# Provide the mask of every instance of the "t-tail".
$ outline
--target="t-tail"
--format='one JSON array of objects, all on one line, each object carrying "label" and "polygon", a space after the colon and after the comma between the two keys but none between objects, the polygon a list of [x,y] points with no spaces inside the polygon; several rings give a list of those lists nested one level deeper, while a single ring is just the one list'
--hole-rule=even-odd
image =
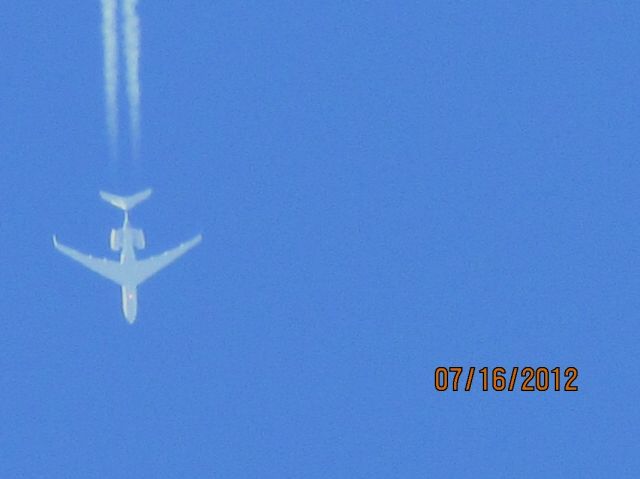
[{"label": "t-tail", "polygon": [[141,192],[128,196],[120,196],[102,191],[99,193],[102,199],[116,207],[124,211],[128,211],[134,208],[138,204],[147,199],[152,194],[152,189],[149,188]]}]

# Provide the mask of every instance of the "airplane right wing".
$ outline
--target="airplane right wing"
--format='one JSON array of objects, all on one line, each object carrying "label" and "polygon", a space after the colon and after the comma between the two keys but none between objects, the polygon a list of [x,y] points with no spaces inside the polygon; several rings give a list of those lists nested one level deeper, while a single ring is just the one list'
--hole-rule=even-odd
[{"label": "airplane right wing", "polygon": [[159,255],[136,261],[135,271],[136,284],[140,284],[147,279],[177,259],[199,243],[202,239],[202,235],[197,235],[197,236],[171,250],[165,252]]},{"label": "airplane right wing", "polygon": [[124,275],[120,263],[115,261],[102,258],[98,258],[79,252],[58,242],[55,236],[53,237],[54,247],[63,254],[80,263],[89,269],[111,280],[120,285],[124,284]]}]

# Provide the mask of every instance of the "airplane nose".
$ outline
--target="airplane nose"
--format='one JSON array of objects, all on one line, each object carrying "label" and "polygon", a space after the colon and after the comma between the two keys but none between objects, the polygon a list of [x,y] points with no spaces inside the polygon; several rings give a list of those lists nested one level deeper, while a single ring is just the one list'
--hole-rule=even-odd
[{"label": "airplane nose", "polygon": [[131,324],[135,321],[137,313],[137,295],[135,289],[131,289],[123,286],[122,291],[122,303],[123,313],[127,321]]}]

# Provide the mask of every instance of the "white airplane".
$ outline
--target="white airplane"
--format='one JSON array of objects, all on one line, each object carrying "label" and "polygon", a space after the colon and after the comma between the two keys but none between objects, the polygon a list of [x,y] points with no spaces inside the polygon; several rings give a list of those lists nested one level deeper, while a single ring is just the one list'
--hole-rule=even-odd
[{"label": "white airplane", "polygon": [[136,259],[134,249],[145,249],[145,239],[143,231],[132,226],[129,221],[128,212],[135,206],[149,197],[152,191],[148,189],[127,197],[123,197],[100,191],[101,198],[124,211],[124,222],[121,229],[111,229],[110,246],[112,251],[121,251],[120,260],[116,261],[103,258],[97,258],[82,253],[60,243],[54,234],[53,238],[54,248],[93,271],[107,278],[121,286],[122,298],[122,307],[125,318],[131,324],[135,321],[137,312],[137,287],[147,279],[168,265],[198,244],[203,236],[198,235],[174,248],[159,255],[143,259]]}]

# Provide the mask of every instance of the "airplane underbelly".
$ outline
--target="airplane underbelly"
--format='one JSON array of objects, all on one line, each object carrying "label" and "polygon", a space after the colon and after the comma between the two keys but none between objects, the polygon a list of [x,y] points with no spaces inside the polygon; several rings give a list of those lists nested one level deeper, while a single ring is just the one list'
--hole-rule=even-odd
[{"label": "airplane underbelly", "polygon": [[135,287],[131,288],[132,287],[122,286],[122,301],[123,313],[125,317],[130,324],[134,322],[136,318],[137,312],[137,291]]}]

